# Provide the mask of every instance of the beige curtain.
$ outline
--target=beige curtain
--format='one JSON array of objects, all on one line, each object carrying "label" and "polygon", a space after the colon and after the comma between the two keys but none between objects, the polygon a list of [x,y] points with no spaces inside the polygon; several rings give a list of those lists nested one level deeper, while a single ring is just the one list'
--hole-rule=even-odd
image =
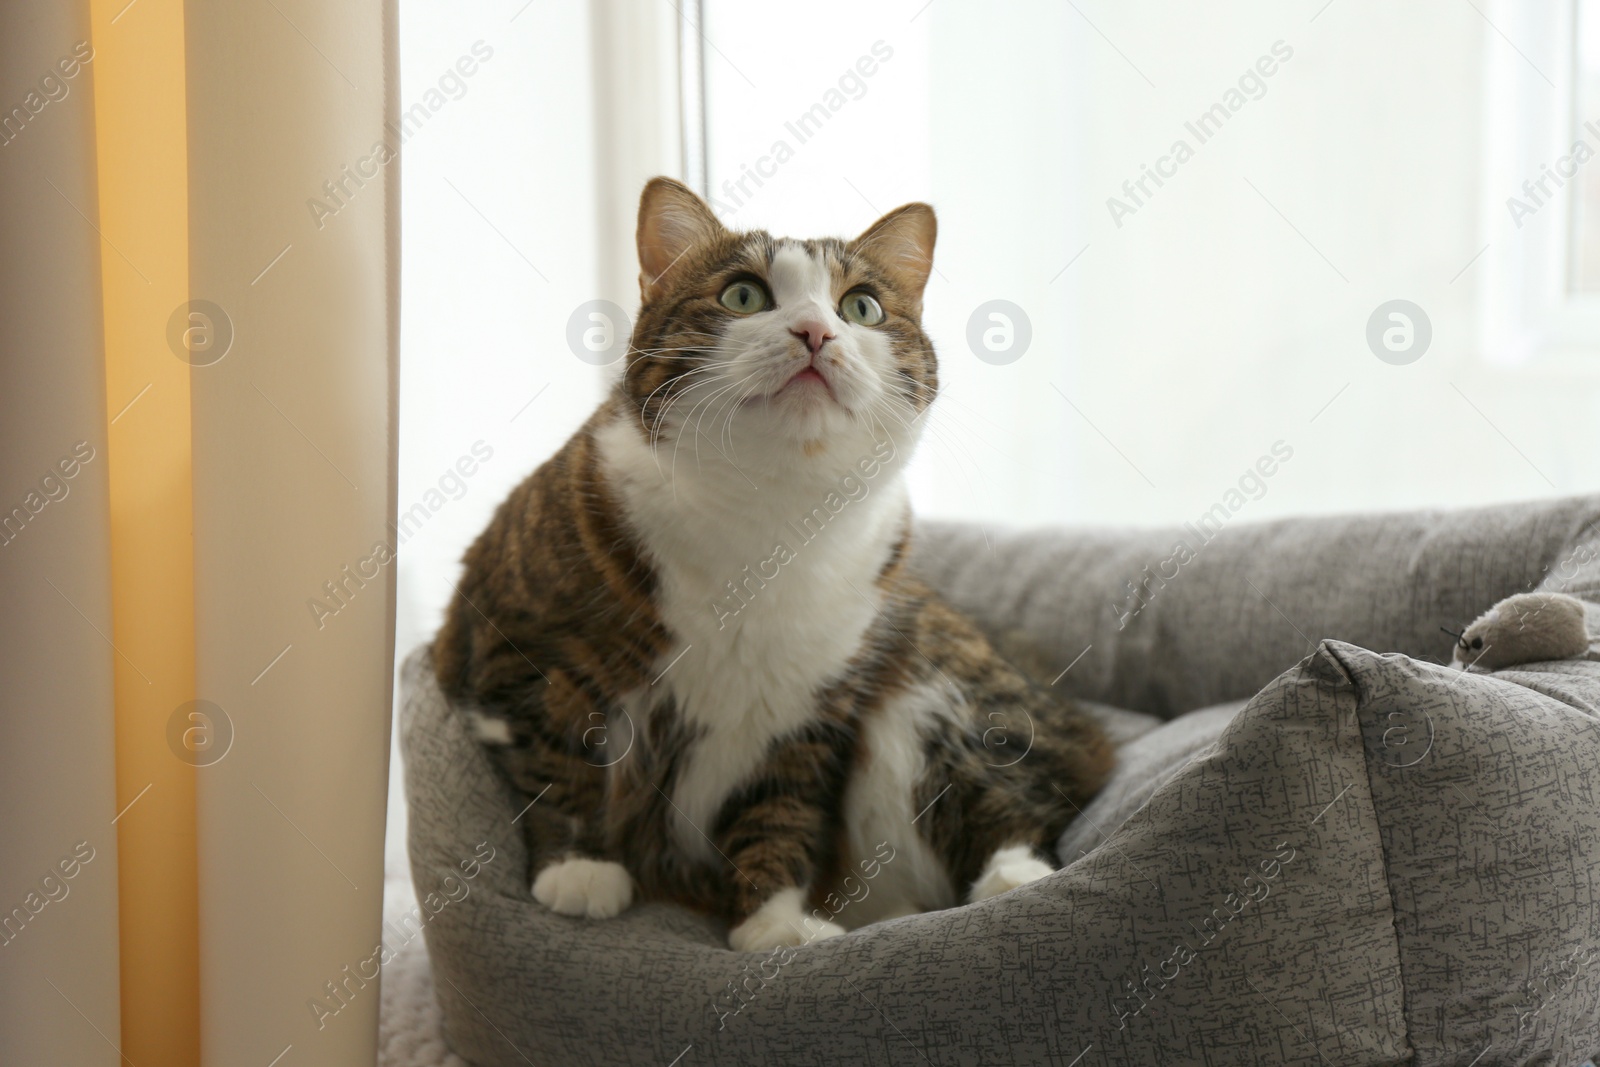
[{"label": "beige curtain", "polygon": [[234,716],[235,753],[199,777],[199,819],[202,1042],[205,1064],[264,1064],[292,1044],[293,1065],[372,1063],[379,996],[368,962],[379,942],[394,592],[395,437],[398,160],[387,159],[396,55],[393,6],[290,0],[261,5],[210,0],[188,4],[191,289],[230,310],[236,351],[193,380],[197,663],[198,689]]},{"label": "beige curtain", "polygon": [[112,1065],[118,1063],[119,1012],[114,721],[107,441],[101,321],[100,240],[94,228],[96,191],[91,69],[66,80],[56,64],[91,36],[87,3],[15,4],[0,4],[0,443],[0,600],[4,613],[0,662],[0,1064]]},{"label": "beige curtain", "polygon": [[0,678],[0,1063],[310,1065],[374,1062],[378,995],[369,965],[379,934],[393,618],[398,176],[394,5],[209,0],[35,2],[0,5],[0,598],[7,609]]}]

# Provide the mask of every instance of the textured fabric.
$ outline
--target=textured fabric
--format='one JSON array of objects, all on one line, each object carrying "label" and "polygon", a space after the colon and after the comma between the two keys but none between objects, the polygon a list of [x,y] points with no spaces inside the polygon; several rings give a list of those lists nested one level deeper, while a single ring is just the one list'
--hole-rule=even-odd
[{"label": "textured fabric", "polygon": [[[1505,595],[1535,587],[1600,510],[1596,499],[1449,516],[1390,516],[1396,537],[1377,519],[1314,520],[1226,530],[1120,630],[1109,608],[1099,620],[1055,573],[1066,564],[1085,590],[1114,590],[1138,545],[1161,545],[1160,535],[1047,534],[999,541],[990,560],[975,531],[929,528],[924,571],[970,611],[989,597],[985,622],[999,632],[1018,628],[1063,665],[1096,644],[1061,680],[1083,695],[1166,715],[1260,690],[1236,716],[1222,708],[1132,740],[1106,799],[1105,831],[1080,840],[1077,860],[1044,880],[980,904],[878,924],[779,958],[729,952],[717,922],[665,905],[642,905],[603,923],[557,917],[530,901],[515,802],[414,657],[406,666],[403,720],[413,881],[432,917],[424,929],[452,1046],[473,1064],[785,1063],[1452,1064],[1577,1063],[1600,1047],[1600,723],[1600,663],[1571,661],[1491,674],[1461,671],[1335,641],[1319,642],[1301,663],[1301,636],[1352,635],[1380,648],[1445,658],[1450,647],[1432,628],[1468,620]],[[495,854],[460,891],[462,869],[487,842]],[[1280,572],[1319,576],[1313,589],[1277,581]],[[1346,569],[1332,582],[1314,557]]]},{"label": "textured fabric", "polygon": [[[1585,600],[1587,628],[1592,639],[1600,632],[1600,531],[1590,528],[1572,545],[1563,550],[1559,558],[1547,571],[1537,591],[1564,593]],[[1589,658],[1600,659],[1600,651],[1591,646]],[[1600,525],[1600,519],[1596,519],[1590,526]]]},{"label": "textured fabric", "polygon": [[1144,713],[1130,711],[1083,700],[1080,704],[1085,711],[1097,721],[1113,745],[1120,749],[1163,725],[1163,719]]},{"label": "textured fabric", "polygon": [[[996,635],[1020,633],[1033,643],[1044,679],[1071,665],[1056,686],[1078,697],[1169,718],[1186,710],[1247,698],[1325,638],[1447,663],[1452,640],[1437,628],[1459,630],[1495,602],[1578,567],[1586,557],[1575,547],[1600,521],[1600,498],[1590,497],[1469,510],[1302,518],[1225,528],[1207,544],[1190,529],[1048,530],[1007,533],[927,523],[914,541],[914,564],[951,601]],[[1168,565],[1180,540],[1197,552],[1189,563]],[[1142,610],[1128,586],[1144,582],[1147,566],[1151,577]],[[1588,589],[1600,589],[1600,570],[1589,570]]]},{"label": "textured fabric", "polygon": [[1380,656],[1340,646],[1337,656],[1361,695],[1360,724],[1369,754],[1364,786],[1378,815],[1406,995],[1407,1028],[1419,1065],[1471,1063],[1536,1063],[1553,1051],[1552,1064],[1577,1063],[1600,1048],[1600,663],[1565,661],[1487,675],[1470,675],[1396,655]]},{"label": "textured fabric", "polygon": [[1244,705],[1242,701],[1190,712],[1119,745],[1118,765],[1110,781],[1063,834],[1056,849],[1063,862],[1072,862],[1095,847],[1140,808],[1156,791],[1208,747],[1213,744]]}]

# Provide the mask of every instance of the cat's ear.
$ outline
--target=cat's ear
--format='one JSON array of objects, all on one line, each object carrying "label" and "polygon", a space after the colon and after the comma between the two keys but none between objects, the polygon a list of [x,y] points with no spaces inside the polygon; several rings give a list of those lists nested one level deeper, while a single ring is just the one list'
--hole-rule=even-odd
[{"label": "cat's ear", "polygon": [[924,203],[914,202],[902,206],[883,216],[849,244],[849,251],[863,254],[889,272],[897,287],[908,298],[920,306],[923,291],[931,271],[937,232],[936,216],[932,207]]},{"label": "cat's ear", "polygon": [[726,233],[725,229],[703,200],[686,186],[670,178],[656,176],[647,183],[641,196],[637,232],[637,244],[641,269],[640,282],[642,299],[648,301],[658,292],[664,278],[692,246],[709,241]]}]

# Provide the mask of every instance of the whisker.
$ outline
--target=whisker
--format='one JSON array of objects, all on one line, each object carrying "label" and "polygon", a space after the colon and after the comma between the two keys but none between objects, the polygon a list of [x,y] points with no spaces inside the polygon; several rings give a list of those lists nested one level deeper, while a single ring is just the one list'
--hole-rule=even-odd
[{"label": "whisker", "polygon": [[[693,418],[695,413],[701,406],[709,404],[725,392],[737,387],[738,382],[730,382],[730,384],[720,387],[709,396],[696,403],[685,418],[685,425]],[[673,486],[675,503],[677,498],[676,463],[683,438],[680,434],[674,446],[671,468],[671,479]]]},{"label": "whisker", "polygon": [[[640,407],[641,426],[646,429],[652,443],[658,442],[662,423],[676,402],[693,389],[713,384],[727,376],[723,368],[719,365],[713,367],[701,368],[668,380],[653,390]],[[667,400],[660,408],[654,424],[646,427],[644,421],[648,413],[650,402],[661,390],[667,390]],[[710,373],[714,376],[690,384],[690,379],[700,373]],[[672,392],[674,386],[680,386],[675,396]]]},{"label": "whisker", "polygon": [[[666,472],[661,470],[659,454],[659,447],[662,437],[662,427],[674,408],[685,398],[694,394],[697,389],[714,385],[727,375],[724,372],[700,382],[695,382],[680,389],[675,393],[669,392],[667,399],[659,408],[654,424],[647,428],[648,439],[658,468],[658,472],[666,481]],[[683,385],[684,380],[690,376],[686,375],[664,384],[670,386],[674,384]],[[641,408],[641,423],[646,412]]]}]

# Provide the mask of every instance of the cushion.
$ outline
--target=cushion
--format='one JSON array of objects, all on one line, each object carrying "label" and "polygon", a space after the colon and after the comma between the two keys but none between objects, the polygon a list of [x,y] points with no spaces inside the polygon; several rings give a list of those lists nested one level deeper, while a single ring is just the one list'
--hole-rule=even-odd
[{"label": "cushion", "polygon": [[[1547,577],[1559,590],[1600,600],[1596,531],[1600,524],[1600,496],[1462,510],[1325,516],[1226,526],[1206,539],[1212,524],[1159,528],[997,531],[956,524],[924,524],[913,541],[913,564],[929,582],[1047,681],[1062,673],[1057,687],[1080,698],[1169,718],[1185,711],[1248,698],[1325,638],[1447,663],[1454,642],[1439,627],[1458,631],[1501,598],[1540,587]],[[1012,648],[1018,636],[1034,645],[1031,655]],[[1180,544],[1194,555],[1184,564]]]},{"label": "cushion", "polygon": [[[1471,618],[1499,597],[1556,577],[1600,507],[1593,499],[1457,516],[1395,517],[1413,535],[1399,559],[1345,552],[1350,529],[1376,530],[1376,520],[1311,520],[1295,537],[1263,538],[1261,528],[1227,530],[1136,616],[1108,630],[1068,598],[1052,613],[1019,586],[994,591],[1014,609],[984,617],[998,631],[1018,622],[1042,650],[1071,659],[1096,637],[1119,670],[1081,661],[1063,676],[1091,700],[1144,695],[1137,710],[1164,714],[1230,698],[1265,662],[1236,632],[1272,643],[1271,628],[1405,640],[1409,656],[1323,639],[1258,683],[1248,703],[1178,720],[1129,742],[1118,777],[1062,839],[1064,868],[1044,880],[979,904],[895,920],[798,950],[734,954],[717,922],[667,905],[645,904],[603,923],[554,916],[530,900],[514,801],[434,686],[423,654],[405,664],[403,722],[413,878],[428,917],[424,930],[452,1046],[474,1064],[569,1063],[932,1062],[1469,1064],[1576,1063],[1600,1049],[1600,777],[1600,656],[1493,673],[1455,671],[1417,657],[1450,651],[1417,617]],[[1358,573],[1321,587],[1383,588],[1363,570],[1389,564],[1401,590],[1440,577],[1428,543],[1452,545],[1467,593],[1390,592],[1383,602],[1398,619],[1378,620],[1358,597],[1334,611],[1269,576],[1324,548]],[[996,544],[1014,574],[1041,553],[1076,560],[1079,534]],[[1249,565],[1261,598],[1228,596],[1210,583],[1245,566],[1232,538],[1259,546]],[[1186,630],[1187,597],[1210,596],[1223,616]],[[1140,617],[1186,666],[1181,672],[1161,669]],[[948,593],[976,580],[970,560],[952,572],[928,567]],[[978,533],[949,528],[926,531],[935,550]],[[1332,536],[1319,548],[1312,529],[1320,521]],[[1143,667],[1156,676],[1127,680],[1122,670]],[[1586,572],[1560,580],[1582,589]]]},{"label": "cushion", "polygon": [[1190,712],[1119,745],[1116,771],[1090,805],[1064,831],[1056,849],[1063,860],[1070,863],[1098,845],[1113,830],[1140,808],[1155,792],[1221,735],[1246,702],[1235,702]]}]

